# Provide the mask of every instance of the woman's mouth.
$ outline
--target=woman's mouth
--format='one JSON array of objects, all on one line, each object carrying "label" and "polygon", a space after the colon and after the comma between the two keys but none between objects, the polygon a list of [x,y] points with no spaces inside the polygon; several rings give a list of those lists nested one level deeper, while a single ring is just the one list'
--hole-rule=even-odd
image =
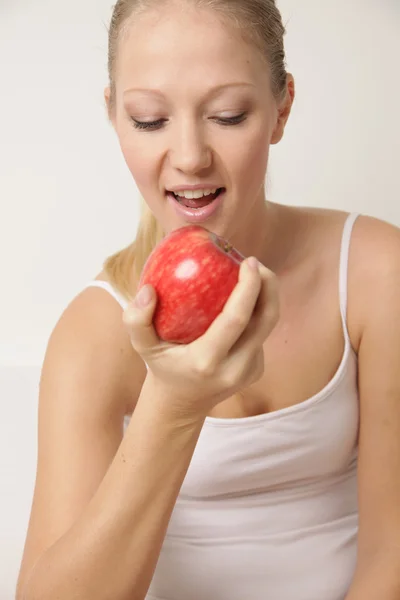
[{"label": "woman's mouth", "polygon": [[220,205],[226,193],[226,188],[219,188],[215,193],[199,198],[186,198],[173,192],[167,191],[167,196],[179,216],[183,217],[186,221],[198,223],[207,220],[213,215]]}]

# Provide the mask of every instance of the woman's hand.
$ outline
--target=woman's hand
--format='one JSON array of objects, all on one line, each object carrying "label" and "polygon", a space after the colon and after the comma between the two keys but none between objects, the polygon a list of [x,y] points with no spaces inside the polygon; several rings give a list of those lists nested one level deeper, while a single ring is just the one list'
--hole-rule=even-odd
[{"label": "woman's hand", "polygon": [[129,331],[132,345],[148,366],[149,374],[158,387],[169,392],[168,397],[179,414],[205,416],[214,406],[232,395],[240,389],[254,383],[262,376],[264,369],[263,344],[280,318],[276,276],[252,257],[241,263],[239,280],[221,312],[202,336],[188,345],[166,343],[158,338],[152,323],[157,298],[154,288],[148,285],[143,287],[133,303],[125,310],[123,320]]}]

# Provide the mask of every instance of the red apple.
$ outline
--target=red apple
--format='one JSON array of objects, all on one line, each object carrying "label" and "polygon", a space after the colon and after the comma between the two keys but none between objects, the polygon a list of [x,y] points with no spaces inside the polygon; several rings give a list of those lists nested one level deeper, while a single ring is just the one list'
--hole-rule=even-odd
[{"label": "red apple", "polygon": [[157,292],[158,300],[153,320],[154,327],[159,337],[166,342],[187,344],[202,336],[223,308],[238,280],[240,264],[245,257],[222,238],[200,226],[193,225],[179,228],[168,235],[159,243],[150,255],[143,269],[139,285],[139,289],[146,284],[151,284]]}]

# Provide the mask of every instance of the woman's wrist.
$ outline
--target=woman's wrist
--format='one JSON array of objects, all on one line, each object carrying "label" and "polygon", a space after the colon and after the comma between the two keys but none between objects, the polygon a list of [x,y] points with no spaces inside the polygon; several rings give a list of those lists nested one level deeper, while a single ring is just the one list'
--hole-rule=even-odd
[{"label": "woman's wrist", "polygon": [[144,382],[138,402],[144,405],[157,415],[161,417],[163,423],[177,429],[184,428],[191,428],[196,431],[203,426],[206,416],[206,412],[202,412],[198,410],[194,410],[190,403],[190,397],[185,405],[185,398],[177,397],[182,395],[179,390],[161,381],[149,371]]}]

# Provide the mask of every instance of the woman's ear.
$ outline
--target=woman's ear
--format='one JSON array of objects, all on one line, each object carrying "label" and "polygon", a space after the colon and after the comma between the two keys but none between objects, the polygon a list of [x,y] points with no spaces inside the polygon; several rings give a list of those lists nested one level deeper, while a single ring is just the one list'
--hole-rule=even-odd
[{"label": "woman's ear", "polygon": [[112,125],[114,126],[114,112],[111,103],[111,90],[109,86],[107,86],[104,91],[104,96],[108,117]]},{"label": "woman's ear", "polygon": [[285,98],[282,102],[278,108],[278,113],[277,120],[272,136],[270,144],[276,144],[280,142],[283,137],[286,124],[290,115],[293,103],[295,96],[295,85],[293,76],[290,74],[288,74],[287,79],[286,94]]}]

